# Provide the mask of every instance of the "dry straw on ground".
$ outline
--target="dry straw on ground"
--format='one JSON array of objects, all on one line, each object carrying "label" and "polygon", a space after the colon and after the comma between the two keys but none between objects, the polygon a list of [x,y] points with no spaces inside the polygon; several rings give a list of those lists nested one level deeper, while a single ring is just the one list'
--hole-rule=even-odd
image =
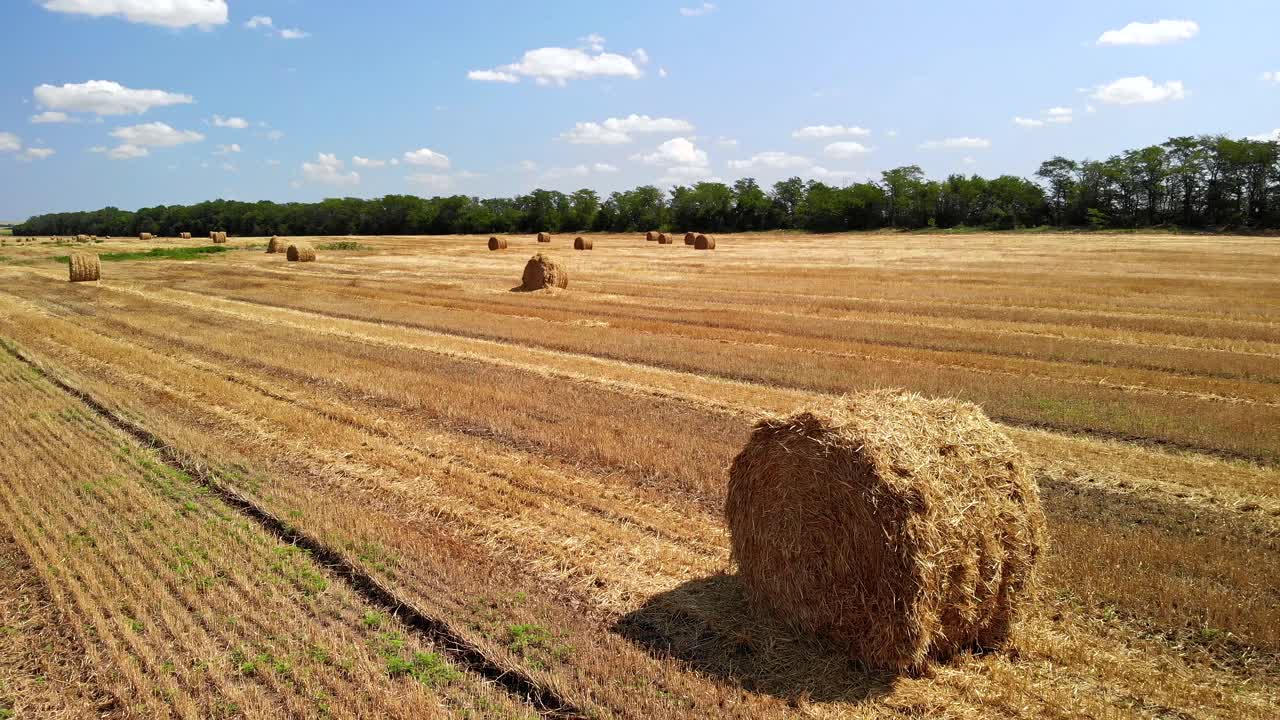
[{"label": "dry straw on ground", "polygon": [[695,249],[702,250],[714,250],[716,247],[715,237],[703,234],[698,234],[693,243]]},{"label": "dry straw on ground", "polygon": [[138,236],[140,240],[147,241],[153,239],[153,233],[141,232]]},{"label": "dry straw on ground", "polygon": [[584,238],[579,236],[574,239],[574,250],[593,250],[593,240]]},{"label": "dry straw on ground", "polygon": [[546,243],[551,243],[551,237],[548,233],[542,232],[537,233],[537,242]]},{"label": "dry straw on ground", "polygon": [[305,262],[312,262],[316,260],[316,254],[313,248],[309,244],[303,243],[296,243],[288,246],[286,254],[288,261]]},{"label": "dry straw on ground", "polygon": [[265,252],[271,254],[284,252],[286,248],[282,239],[277,236],[273,236],[269,241]]},{"label": "dry straw on ground", "polygon": [[650,241],[650,242],[658,240],[658,233],[652,231],[648,231],[645,236],[646,241]]},{"label": "dry straw on ground", "polygon": [[659,233],[657,237],[657,242],[660,244],[672,244],[673,240],[670,236],[665,233]]},{"label": "dry straw on ground", "polygon": [[97,255],[89,253],[72,253],[69,259],[69,282],[96,281],[100,279],[100,261]]},{"label": "dry straw on ground", "polygon": [[1037,490],[1016,447],[975,405],[879,390],[845,398],[826,409],[758,421],[748,443],[731,465],[726,508],[734,555],[751,603],[802,631],[822,636],[870,667],[911,672],[968,646],[999,646],[1032,590],[1035,562],[1044,544],[1045,527]]},{"label": "dry straw on ground", "polygon": [[523,271],[521,289],[527,291],[553,287],[558,288],[566,288],[568,284],[568,276],[564,266],[542,253],[536,253],[527,263]]},{"label": "dry straw on ground", "polygon": [[488,250],[493,251],[500,250],[509,248],[507,239],[494,236],[489,238],[488,243]]},{"label": "dry straw on ground", "polygon": [[697,235],[692,232],[686,232],[684,236],[684,244],[689,245],[694,245]]},{"label": "dry straw on ground", "polygon": [[184,240],[188,240],[192,239],[192,234],[189,232],[180,232],[179,238]]}]

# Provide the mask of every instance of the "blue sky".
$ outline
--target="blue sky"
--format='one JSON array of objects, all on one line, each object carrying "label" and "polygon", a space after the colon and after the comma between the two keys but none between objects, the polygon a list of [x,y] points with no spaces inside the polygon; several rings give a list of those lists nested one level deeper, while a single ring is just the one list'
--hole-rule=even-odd
[{"label": "blue sky", "polygon": [[1280,126],[1280,54],[1273,49],[1280,5],[1272,0],[1047,3],[1009,0],[866,2],[810,1],[491,2],[436,3],[413,0],[6,0],[0,8],[0,26],[8,30],[0,88],[0,220],[49,211],[187,203],[216,198],[288,201],[395,193],[509,195],[535,188],[616,190],[640,185],[752,176],[767,184],[794,175],[840,184],[913,162],[935,178],[954,172],[1029,175],[1052,154],[1094,159],[1176,135],[1224,132],[1236,136],[1271,136]]}]

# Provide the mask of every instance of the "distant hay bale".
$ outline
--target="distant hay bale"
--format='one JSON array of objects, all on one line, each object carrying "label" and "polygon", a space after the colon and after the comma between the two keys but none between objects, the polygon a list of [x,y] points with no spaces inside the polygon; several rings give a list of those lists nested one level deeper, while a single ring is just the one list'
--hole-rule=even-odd
[{"label": "distant hay bale", "polygon": [[272,236],[267,244],[266,253],[271,254],[281,253],[286,251],[284,242],[277,236]]},{"label": "distant hay bale", "polygon": [[316,254],[313,248],[309,244],[303,243],[289,244],[286,252],[287,260],[293,262],[314,262],[316,259]]},{"label": "distant hay bale", "polygon": [[508,248],[508,243],[507,239],[494,236],[489,238],[488,243],[488,248],[490,251],[503,250]]},{"label": "distant hay bale", "polygon": [[543,232],[539,232],[537,235],[537,242],[544,243],[551,243],[551,238],[550,234]]},{"label": "distant hay bale", "polygon": [[153,239],[153,233],[142,232],[138,234],[139,240],[148,241]]},{"label": "distant hay bale", "polygon": [[1035,563],[1045,542],[1045,525],[1037,488],[1014,444],[976,405],[878,390],[845,398],[827,409],[761,420],[731,467],[725,509],[735,559],[749,600],[756,609],[776,615],[800,631],[821,635],[869,667],[911,672],[973,644],[993,648],[1004,639],[1032,590]]},{"label": "distant hay bale", "polygon": [[99,281],[101,268],[99,257],[95,254],[89,253],[72,253],[69,258],[69,282]]},{"label": "distant hay bale", "polygon": [[713,236],[702,234],[698,234],[695,239],[694,244],[695,249],[700,250],[714,250],[716,247],[716,242]]},{"label": "distant hay bale", "polygon": [[673,244],[673,239],[665,233],[659,233],[656,241],[660,244]]},{"label": "distant hay bale", "polygon": [[223,231],[220,231],[211,233],[211,238],[214,243],[218,244],[227,243],[227,233]]},{"label": "distant hay bale", "polygon": [[652,242],[658,240],[658,233],[652,231],[648,231],[645,236],[646,241]]},{"label": "distant hay bale", "polygon": [[188,240],[192,239],[192,233],[188,232],[180,232],[179,238],[184,240]]},{"label": "distant hay bale", "polygon": [[593,250],[593,240],[584,238],[579,236],[574,239],[574,250]]},{"label": "distant hay bale", "polygon": [[692,232],[686,232],[683,239],[685,245],[694,245],[696,238],[696,234]]},{"label": "distant hay bale", "polygon": [[566,288],[568,284],[568,276],[564,267],[550,257],[542,253],[536,253],[527,263],[523,272],[521,290],[537,290],[545,288]]},{"label": "distant hay bale", "polygon": [[76,242],[88,242],[90,239],[89,235],[85,234],[76,234]]}]

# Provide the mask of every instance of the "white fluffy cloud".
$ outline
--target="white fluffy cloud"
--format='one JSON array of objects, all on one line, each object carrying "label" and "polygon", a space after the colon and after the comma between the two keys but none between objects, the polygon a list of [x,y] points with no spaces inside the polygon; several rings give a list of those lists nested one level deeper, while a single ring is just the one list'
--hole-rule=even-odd
[{"label": "white fluffy cloud", "polygon": [[40,106],[53,110],[79,112],[90,112],[102,115],[142,114],[153,108],[191,103],[195,100],[188,95],[148,89],[131,89],[113,81],[90,80],[84,83],[56,86],[43,84],[34,88],[33,95]]},{"label": "white fluffy cloud", "polygon": [[222,116],[215,114],[212,119],[212,124],[217,127],[221,128],[244,129],[248,128],[250,124],[245,118],[233,117],[223,118]]},{"label": "white fluffy cloud", "polygon": [[1020,127],[1035,128],[1044,126],[1048,124],[1070,124],[1074,118],[1073,108],[1067,107],[1051,107],[1044,111],[1039,118],[1032,118],[1020,116],[1013,117],[1013,122]]},{"label": "white fluffy cloud", "polygon": [[1248,136],[1249,141],[1250,140],[1261,142],[1280,142],[1280,128],[1277,128],[1268,133]]},{"label": "white fluffy cloud", "polygon": [[1152,23],[1132,22],[1120,29],[1106,31],[1098,39],[1096,44],[1100,46],[1121,46],[1128,45],[1149,46],[1169,44],[1190,39],[1199,33],[1199,24],[1189,20],[1160,20]]},{"label": "white fluffy cloud", "polygon": [[870,148],[866,147],[860,143],[853,141],[842,141],[829,144],[824,148],[824,153],[828,156],[833,158],[842,159],[850,158],[870,152]]},{"label": "white fluffy cloud", "polygon": [[245,23],[245,27],[251,29],[256,29],[260,27],[273,27],[273,19],[269,16],[253,16]]},{"label": "white fluffy cloud", "polygon": [[1111,83],[1097,86],[1091,98],[1104,103],[1122,105],[1153,103],[1183,99],[1187,95],[1182,81],[1172,80],[1159,85],[1155,83],[1147,76],[1136,76],[1119,79]]},{"label": "white fluffy cloud", "polygon": [[100,146],[91,148],[90,152],[106,154],[111,160],[130,160],[149,156],[150,152],[147,148],[126,143],[110,149]]},{"label": "white fluffy cloud", "polygon": [[303,39],[309,37],[310,33],[297,28],[287,28],[279,30],[280,37],[287,40]]},{"label": "white fluffy cloud", "polygon": [[618,168],[616,166],[606,163],[596,163],[592,165],[592,170],[597,173],[609,174],[618,172]]},{"label": "white fluffy cloud", "polygon": [[352,157],[352,163],[355,167],[376,168],[385,167],[388,161],[365,158],[357,155]]},{"label": "white fluffy cloud", "polygon": [[27,162],[46,159],[56,153],[55,149],[47,148],[36,148],[32,147],[25,150],[19,155],[19,159]]},{"label": "white fluffy cloud", "polygon": [[18,136],[12,133],[6,132],[0,132],[0,152],[16,152],[22,149],[22,143]]},{"label": "white fluffy cloud", "polygon": [[603,38],[593,37],[600,40],[587,49],[554,47],[547,47],[526,51],[518,62],[500,66],[492,69],[471,71],[466,75],[470,79],[480,81],[515,83],[522,77],[532,78],[537,84],[563,86],[572,80],[602,77],[621,77],[637,79],[643,75],[639,66],[648,62],[648,55],[642,50],[638,50],[630,57],[603,51]]},{"label": "white fluffy cloud", "polygon": [[561,134],[561,138],[573,144],[623,144],[631,142],[633,134],[650,133],[665,133],[674,134],[694,131],[694,126],[688,121],[671,118],[654,118],[647,115],[633,114],[623,118],[609,118],[601,123],[591,122],[577,122],[574,128]]},{"label": "white fluffy cloud", "polygon": [[708,164],[708,157],[706,152],[697,148],[695,144],[691,139],[683,137],[677,137],[660,144],[654,153],[634,155],[631,159],[653,165],[700,167],[705,168]]},{"label": "white fluffy cloud", "polygon": [[75,119],[63,112],[55,111],[46,111],[30,116],[30,122],[34,124],[68,123],[75,122]]},{"label": "white fluffy cloud", "polygon": [[341,186],[360,184],[360,175],[354,171],[347,173],[343,162],[337,158],[335,154],[319,153],[317,163],[303,162],[301,167],[304,178],[312,182]]},{"label": "white fluffy cloud", "polygon": [[858,177],[859,173],[852,171],[846,171],[830,170],[824,167],[818,166],[813,166],[809,171],[810,175],[816,178],[824,180],[843,181],[849,181]]},{"label": "white fluffy cloud", "polygon": [[1020,116],[1015,116],[1012,121],[1021,127],[1040,127],[1045,125],[1045,121],[1031,118],[1027,118]]},{"label": "white fluffy cloud", "polygon": [[432,167],[439,169],[448,169],[451,163],[448,157],[440,153],[435,152],[427,148],[421,148],[420,150],[405,152],[403,156],[404,161],[409,164]]},{"label": "white fluffy cloud", "polygon": [[871,131],[867,129],[855,126],[831,125],[817,125],[802,128],[793,132],[791,137],[801,139],[868,136]]},{"label": "white fluffy cloud", "polygon": [[1280,84],[1280,71],[1267,71],[1262,74],[1262,79],[1266,82]]},{"label": "white fluffy cloud", "polygon": [[449,176],[444,174],[422,173],[418,173],[407,176],[406,180],[414,184],[419,185],[436,192],[442,192],[450,189],[453,185],[453,179]]},{"label": "white fluffy cloud", "polygon": [[153,122],[133,126],[121,127],[111,131],[110,135],[120,140],[124,144],[142,147],[173,147],[182,144],[203,141],[205,136],[198,132],[178,130],[162,122]]},{"label": "white fluffy cloud", "polygon": [[228,8],[226,0],[43,0],[42,4],[45,9],[57,12],[88,15],[96,17],[111,16],[120,16],[130,22],[156,25],[173,28],[197,26],[207,30],[216,25],[225,24],[228,20]]},{"label": "white fluffy cloud", "polygon": [[945,150],[962,149],[988,149],[991,145],[991,141],[985,138],[965,137],[956,137],[930,141],[924,143],[920,145],[920,149],[929,150],[934,150],[941,149]]},{"label": "white fluffy cloud", "polygon": [[812,161],[808,158],[776,151],[759,152],[747,160],[734,160],[728,162],[728,168],[733,169],[783,169],[801,167],[810,165]]},{"label": "white fluffy cloud", "polygon": [[689,17],[705,16],[713,12],[717,9],[716,5],[710,2],[704,2],[700,5],[695,7],[682,7],[679,12],[682,16]]}]

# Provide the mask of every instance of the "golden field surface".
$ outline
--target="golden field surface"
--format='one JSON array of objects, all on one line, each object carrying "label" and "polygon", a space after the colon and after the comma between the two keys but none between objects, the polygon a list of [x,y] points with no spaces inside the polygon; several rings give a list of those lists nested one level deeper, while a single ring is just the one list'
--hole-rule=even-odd
[{"label": "golden field surface", "polygon": [[[1266,238],[1123,234],[764,234],[719,237],[716,251],[644,242],[643,236],[594,235],[594,250],[574,252],[571,237],[510,237],[510,250],[488,252],[484,236],[315,238],[316,263],[289,263],[258,238],[231,238],[229,251],[198,259],[103,262],[101,282],[70,284],[57,255],[205,245],[206,241],[114,239],[80,246],[6,238],[0,257],[0,718],[10,717],[933,718],[1272,718],[1280,716],[1280,242]],[[760,414],[785,412],[844,393],[888,386],[978,402],[1022,448],[1040,489],[1052,536],[1034,603],[1007,650],[960,656],[913,677],[868,673],[815,640],[748,611],[730,559],[722,514],[728,466]],[[568,265],[567,291],[513,293],[529,255],[541,249]]]}]

